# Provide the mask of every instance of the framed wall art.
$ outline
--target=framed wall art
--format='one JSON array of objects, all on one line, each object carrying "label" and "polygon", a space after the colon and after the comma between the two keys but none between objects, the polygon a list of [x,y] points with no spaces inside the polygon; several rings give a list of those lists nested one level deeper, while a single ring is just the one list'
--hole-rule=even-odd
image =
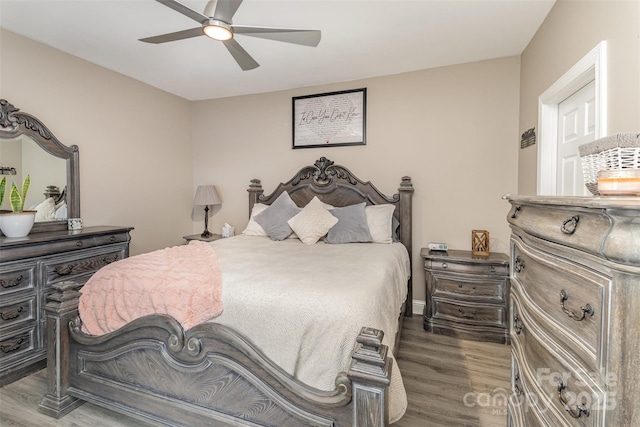
[{"label": "framed wall art", "polygon": [[292,97],[293,127],[293,149],[336,146],[366,145],[366,88],[358,89],[304,96]]}]

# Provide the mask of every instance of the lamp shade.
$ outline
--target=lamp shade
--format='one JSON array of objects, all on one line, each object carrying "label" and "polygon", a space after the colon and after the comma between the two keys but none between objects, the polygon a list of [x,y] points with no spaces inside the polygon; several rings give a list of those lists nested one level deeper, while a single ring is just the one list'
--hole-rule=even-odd
[{"label": "lamp shade", "polygon": [[214,185],[199,185],[197,188],[194,200],[194,205],[206,205],[204,206],[213,205],[220,205],[221,201],[220,197]]}]

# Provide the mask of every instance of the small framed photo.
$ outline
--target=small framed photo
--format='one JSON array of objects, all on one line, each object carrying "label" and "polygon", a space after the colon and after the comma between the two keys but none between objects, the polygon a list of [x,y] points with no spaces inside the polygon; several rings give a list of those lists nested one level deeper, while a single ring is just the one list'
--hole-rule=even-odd
[{"label": "small framed photo", "polygon": [[351,90],[296,97],[292,97],[293,127],[293,149],[335,146],[366,145],[366,88]]}]

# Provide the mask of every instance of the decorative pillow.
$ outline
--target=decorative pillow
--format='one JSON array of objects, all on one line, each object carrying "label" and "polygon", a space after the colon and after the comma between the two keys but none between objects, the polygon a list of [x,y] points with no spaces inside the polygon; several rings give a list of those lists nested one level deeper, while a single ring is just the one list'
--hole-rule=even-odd
[{"label": "decorative pillow", "polygon": [[255,216],[255,220],[264,230],[272,240],[284,240],[293,232],[287,221],[297,214],[301,210],[295,204],[286,191],[285,191],[267,208],[263,211]]},{"label": "decorative pillow", "polygon": [[358,204],[329,210],[329,212],[339,220],[337,224],[329,230],[327,237],[325,239],[325,243],[337,244],[363,242],[371,242],[372,238],[367,221],[365,210],[366,202]]},{"label": "decorative pillow", "polygon": [[270,206],[261,203],[257,203],[253,206],[249,221],[246,227],[242,233],[243,235],[256,236],[268,236],[264,229],[256,222],[254,217],[262,212]]},{"label": "decorative pillow", "polygon": [[323,205],[323,203],[315,196],[300,212],[288,221],[289,225],[303,243],[309,245],[314,244],[323,236],[338,222],[338,218],[330,213]]},{"label": "decorative pillow", "polygon": [[55,218],[55,214],[56,210],[55,205],[53,198],[48,198],[36,206],[34,210],[36,210],[35,221],[38,222],[47,221],[51,221]]},{"label": "decorative pillow", "polygon": [[372,238],[372,242],[377,243],[392,243],[392,222],[393,214],[395,210],[395,206],[390,204],[383,204],[379,205],[374,205],[365,207],[365,212],[370,233]]}]

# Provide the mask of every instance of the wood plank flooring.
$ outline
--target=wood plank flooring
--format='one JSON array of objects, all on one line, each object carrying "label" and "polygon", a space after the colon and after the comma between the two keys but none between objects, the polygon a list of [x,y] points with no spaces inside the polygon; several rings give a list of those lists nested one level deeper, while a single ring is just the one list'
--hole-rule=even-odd
[{"label": "wood plank flooring", "polygon": [[[402,372],[408,399],[408,408],[404,417],[396,423],[393,427],[440,427],[467,426],[497,427],[506,425],[506,410],[505,401],[508,396],[510,368],[510,347],[506,345],[469,341],[428,333],[422,329],[422,316],[405,319],[398,357],[398,364]],[[0,389],[0,427],[147,427],[145,423],[126,417],[91,404],[84,404],[58,421],[39,413],[37,407],[46,390],[45,369],[30,376],[15,382]]]}]

